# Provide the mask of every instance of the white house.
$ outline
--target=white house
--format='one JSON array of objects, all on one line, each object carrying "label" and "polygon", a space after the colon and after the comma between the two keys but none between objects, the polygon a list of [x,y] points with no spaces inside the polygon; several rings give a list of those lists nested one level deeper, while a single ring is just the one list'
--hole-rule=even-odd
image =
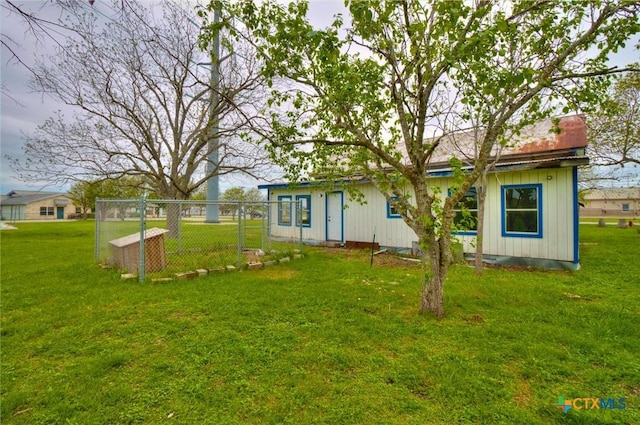
[{"label": "white house", "polygon": [[[550,131],[554,126],[550,119],[529,128],[510,147],[503,150],[496,165],[490,174],[485,206],[483,250],[487,260],[506,264],[520,264],[554,268],[579,269],[578,234],[578,166],[589,163],[585,155],[586,139],[586,128],[583,116],[560,117],[558,134]],[[359,246],[372,243],[374,234],[376,243],[381,247],[402,250],[416,249],[417,236],[405,223],[371,182],[361,179],[357,183],[366,203],[350,200],[347,192],[337,181],[329,191],[321,182],[266,184],[258,187],[268,191],[268,199],[273,202],[269,216],[270,235],[277,238],[298,238],[301,231],[303,240],[309,243],[330,243]],[[442,198],[446,197],[452,182],[450,169],[446,161],[432,163],[429,173],[433,186],[439,187]],[[476,233],[473,229],[455,234],[468,255],[475,252]],[[469,212],[477,214],[477,199],[474,187],[464,199]]]}]

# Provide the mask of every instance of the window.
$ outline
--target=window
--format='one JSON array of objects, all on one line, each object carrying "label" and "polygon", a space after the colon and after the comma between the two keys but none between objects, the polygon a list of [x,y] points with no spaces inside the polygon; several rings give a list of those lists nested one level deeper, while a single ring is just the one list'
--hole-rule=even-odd
[{"label": "window", "polygon": [[278,196],[278,224],[284,226],[290,226],[291,224],[292,200],[292,196]]},{"label": "window", "polygon": [[54,214],[54,207],[40,207],[40,216],[53,216]]},{"label": "window", "polygon": [[502,186],[502,236],[509,237],[531,237],[542,238],[542,218],[541,214],[542,208],[542,184],[526,184],[524,185],[510,185]]},{"label": "window", "polygon": [[[460,234],[476,234],[478,219],[478,201],[476,188],[472,186],[454,208],[455,215],[454,220],[455,228],[461,230],[454,232]],[[449,196],[452,194],[449,190]]]},{"label": "window", "polygon": [[[387,201],[387,218],[401,218],[400,214],[397,210],[397,208]],[[395,200],[398,198],[394,196],[390,199]]]},{"label": "window", "polygon": [[298,203],[297,209],[298,213],[296,224],[298,226],[307,227],[311,227],[311,195],[297,195],[296,200]]},{"label": "window", "polygon": [[622,206],[622,212],[629,212],[630,210],[630,204],[626,203],[623,203]]}]

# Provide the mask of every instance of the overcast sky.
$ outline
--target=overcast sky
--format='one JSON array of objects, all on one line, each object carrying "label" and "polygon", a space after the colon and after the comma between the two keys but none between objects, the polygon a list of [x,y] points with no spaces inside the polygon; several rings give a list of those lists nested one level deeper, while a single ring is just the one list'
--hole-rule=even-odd
[{"label": "overcast sky", "polygon": [[[1,133],[0,194],[7,194],[10,190],[25,189],[63,191],[69,187],[46,186],[20,181],[4,156],[20,157],[24,140],[23,133],[31,133],[58,109],[65,110],[65,106],[54,102],[38,93],[30,92],[28,88],[29,73],[23,67],[10,59],[9,52],[2,47],[1,77],[3,88],[1,103]],[[0,11],[2,35],[11,37],[15,42],[15,47],[22,60],[31,64],[35,57],[53,52],[52,43],[46,40],[37,40],[27,31],[23,20],[8,12],[4,4]],[[316,26],[324,26],[330,23],[332,15],[345,11],[342,0],[311,0],[310,14]],[[52,21],[57,21],[60,13],[54,2],[48,1],[16,1],[27,10]],[[640,56],[636,47],[637,37],[626,49],[613,57],[610,64],[619,66],[640,60]],[[242,178],[225,177],[221,179],[221,191],[234,186],[255,187],[257,183]],[[103,15],[114,16],[115,12],[110,9],[111,1],[96,0],[92,8]],[[57,34],[60,39],[64,39],[64,34]],[[86,8],[91,9],[86,0]],[[69,117],[72,112],[66,112]]]}]

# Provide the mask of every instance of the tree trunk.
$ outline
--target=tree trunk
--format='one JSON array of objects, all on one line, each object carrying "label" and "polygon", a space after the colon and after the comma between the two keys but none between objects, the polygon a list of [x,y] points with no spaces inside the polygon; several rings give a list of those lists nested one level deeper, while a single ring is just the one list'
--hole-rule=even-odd
[{"label": "tree trunk", "polygon": [[477,223],[476,248],[475,259],[475,273],[478,275],[482,275],[483,271],[483,246],[484,224],[484,215],[486,195],[488,180],[488,176],[485,171],[481,176],[479,182],[480,183],[477,187]]},{"label": "tree trunk", "polygon": [[167,220],[166,222],[168,231],[167,238],[178,239],[180,234],[181,210],[181,204],[177,203],[168,203],[166,206]]},{"label": "tree trunk", "polygon": [[[443,317],[444,313],[444,284],[451,259],[451,255],[450,251],[451,247],[450,239],[446,236],[438,238],[431,236],[427,252],[423,243],[420,244],[423,249],[423,263],[425,266],[423,278],[423,288],[420,312],[431,312],[439,319]],[[428,266],[429,272],[426,271]]]}]

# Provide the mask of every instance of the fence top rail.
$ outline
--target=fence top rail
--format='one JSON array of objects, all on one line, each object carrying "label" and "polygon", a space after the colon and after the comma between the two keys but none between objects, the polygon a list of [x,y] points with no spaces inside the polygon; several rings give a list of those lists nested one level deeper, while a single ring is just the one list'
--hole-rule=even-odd
[{"label": "fence top rail", "polygon": [[[288,203],[297,204],[303,201],[297,200],[273,201],[253,201],[231,200],[219,200],[215,201],[211,200],[184,200],[162,199],[157,199],[145,198],[144,201],[147,204],[163,204],[202,205],[207,204],[230,205],[262,205]],[[139,205],[140,201],[140,198],[122,199],[96,198],[96,203],[129,203]]]}]

